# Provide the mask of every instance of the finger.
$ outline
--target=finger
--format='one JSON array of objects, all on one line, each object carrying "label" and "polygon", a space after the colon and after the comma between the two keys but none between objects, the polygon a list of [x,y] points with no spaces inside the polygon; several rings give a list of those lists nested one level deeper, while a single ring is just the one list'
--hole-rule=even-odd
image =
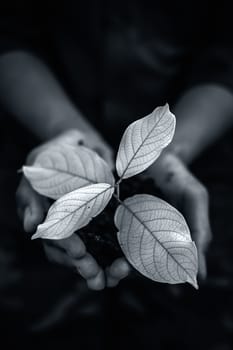
[{"label": "finger", "polygon": [[186,194],[185,215],[191,230],[192,236],[197,246],[199,258],[199,268],[200,276],[205,277],[206,275],[206,263],[205,254],[207,250],[211,240],[211,232],[209,218],[209,206],[208,195],[204,187],[198,183],[192,187],[190,191]]},{"label": "finger", "polygon": [[[105,279],[104,272],[99,268],[97,264],[92,257],[88,254],[80,260],[73,259],[64,251],[63,251],[56,246],[50,245],[47,241],[44,245],[44,249],[47,257],[51,262],[55,263],[75,269],[79,274],[87,280],[87,284],[90,289],[95,290],[100,290],[104,289],[105,285]],[[52,242],[56,243],[55,241]]]},{"label": "finger", "polygon": [[53,240],[53,245],[55,245],[65,250],[69,256],[73,259],[79,259],[83,257],[86,253],[86,248],[83,242],[80,237],[76,234],[73,234],[73,235],[65,239],[54,241]]},{"label": "finger", "polygon": [[126,260],[123,258],[119,258],[114,261],[111,266],[106,269],[106,273],[107,285],[109,287],[113,287],[117,285],[120,281],[121,280],[129,275],[130,269],[130,267]]},{"label": "finger", "polygon": [[81,276],[87,280],[93,278],[97,276],[97,275],[101,270],[101,269],[93,257],[88,253],[86,253],[81,259],[73,260],[75,266]]},{"label": "finger", "polygon": [[199,275],[202,280],[205,280],[207,276],[207,270],[206,259],[205,255],[201,252],[198,254],[199,266]]},{"label": "finger", "polygon": [[96,290],[96,291],[103,290],[105,287],[105,276],[103,270],[100,270],[98,274],[94,277],[87,280],[87,284],[89,288],[89,289]]},{"label": "finger", "polygon": [[69,257],[68,257],[66,253],[60,250],[54,246],[49,246],[51,245],[44,244],[44,250],[47,257],[49,261],[62,265],[69,267],[74,267],[72,259]]},{"label": "finger", "polygon": [[206,251],[210,242],[211,238],[211,231],[209,217],[209,205],[208,194],[206,190],[198,184],[192,190],[187,193],[187,200],[186,213],[186,217],[190,226],[192,230],[193,236],[199,248],[204,252]]}]

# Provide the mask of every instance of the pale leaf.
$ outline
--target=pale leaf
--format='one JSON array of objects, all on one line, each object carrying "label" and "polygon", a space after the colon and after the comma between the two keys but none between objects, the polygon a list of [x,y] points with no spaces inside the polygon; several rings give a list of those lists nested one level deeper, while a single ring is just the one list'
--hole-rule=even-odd
[{"label": "pale leaf", "polygon": [[125,200],[117,209],[115,216],[115,224],[118,229],[118,241],[126,257],[133,266],[141,273],[152,280],[160,282],[174,284],[188,282],[198,289],[196,277],[198,268],[196,244],[192,241],[190,234],[189,229],[182,215],[174,208],[163,200],[150,195],[136,195]]},{"label": "pale leaf", "polygon": [[171,141],[173,137],[175,129],[175,116],[170,111],[167,103],[165,106],[156,108],[151,114],[130,124],[124,133],[119,148],[117,156],[116,165],[117,172],[120,178],[125,179],[140,173],[151,165],[159,156],[161,152]]},{"label": "pale leaf", "polygon": [[23,169],[24,174],[31,184],[34,189],[39,193],[53,199],[57,199],[65,194],[82,187],[96,183],[108,183],[112,185],[114,184],[114,179],[111,171],[106,162],[95,152],[83,146],[78,146],[74,147],[69,145],[59,145],[57,144],[45,149],[38,154],[32,166],[24,166]]},{"label": "pale leaf", "polygon": [[108,184],[100,183],[102,184],[95,184],[80,188],[65,195],[56,201],[50,208],[44,223],[39,225],[36,232],[32,237],[32,239],[38,238],[55,239],[62,239],[70,236],[77,230],[87,225],[93,217],[97,216],[105,207],[111,198],[114,190],[114,187]]}]

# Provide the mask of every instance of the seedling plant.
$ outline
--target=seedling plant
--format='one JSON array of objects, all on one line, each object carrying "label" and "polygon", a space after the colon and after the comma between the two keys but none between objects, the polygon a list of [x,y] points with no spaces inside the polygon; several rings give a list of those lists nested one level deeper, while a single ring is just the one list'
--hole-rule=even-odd
[{"label": "seedling plant", "polygon": [[114,223],[118,230],[117,238],[124,255],[131,265],[144,276],[158,282],[174,284],[187,282],[198,288],[196,279],[198,267],[197,252],[195,244],[192,240],[188,226],[182,214],[172,206],[160,198],[147,194],[137,194],[122,201],[120,195],[122,181],[143,172],[157,160],[163,150],[172,140],[175,130],[175,116],[170,112],[168,104],[155,109],[152,113],[130,124],[124,133],[120,143],[116,159],[116,171],[119,178],[115,179],[112,172],[107,164],[97,153],[82,145],[71,145],[68,139],[52,143],[39,152],[32,165],[23,167],[24,174],[34,189],[42,195],[54,200],[43,223],[37,226],[37,230],[32,239],[38,238],[55,240],[66,238],[87,225],[94,218],[101,213],[113,196],[119,203],[114,216]]}]

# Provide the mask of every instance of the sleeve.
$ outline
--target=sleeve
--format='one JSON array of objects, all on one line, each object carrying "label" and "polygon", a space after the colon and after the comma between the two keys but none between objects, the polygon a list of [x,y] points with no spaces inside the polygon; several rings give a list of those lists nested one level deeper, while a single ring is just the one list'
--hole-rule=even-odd
[{"label": "sleeve", "polygon": [[218,6],[211,5],[211,8],[207,14],[204,26],[204,30],[207,34],[204,41],[200,36],[197,39],[201,44],[196,46],[196,52],[192,58],[190,73],[187,85],[190,87],[194,85],[206,84],[207,83],[212,83],[224,86],[233,92],[233,39],[231,25],[231,9],[230,2],[222,0]]},{"label": "sleeve", "polygon": [[37,0],[33,1],[25,0],[21,1],[13,0],[2,0],[0,3],[0,54],[16,50],[24,50],[42,53],[46,43],[46,35],[47,23],[45,11]]}]

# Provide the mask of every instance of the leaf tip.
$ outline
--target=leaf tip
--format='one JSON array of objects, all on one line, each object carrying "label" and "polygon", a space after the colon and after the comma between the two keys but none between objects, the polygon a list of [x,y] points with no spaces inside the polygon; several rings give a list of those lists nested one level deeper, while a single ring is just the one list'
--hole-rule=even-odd
[{"label": "leaf tip", "polygon": [[170,109],[169,103],[167,101],[163,107],[162,108],[166,111],[164,112],[168,112],[172,113]]},{"label": "leaf tip", "polygon": [[43,227],[44,223],[40,224],[37,227],[37,229],[35,233],[31,236],[31,240],[34,240],[38,238],[48,238],[46,234],[46,232],[47,231],[43,230]]},{"label": "leaf tip", "polygon": [[192,285],[197,291],[199,288],[196,277],[193,279],[188,281],[188,283]]},{"label": "leaf tip", "polygon": [[32,167],[33,166],[26,166],[24,165],[20,170],[20,172],[22,172],[26,178],[29,178],[29,173]]},{"label": "leaf tip", "polygon": [[164,111],[164,114],[169,113],[169,115],[173,117],[173,121],[175,125],[176,122],[176,118],[174,114],[170,109],[169,103],[167,101],[163,107],[162,107]]},{"label": "leaf tip", "polygon": [[36,233],[32,235],[31,240],[34,240],[38,238],[41,238],[41,234],[37,232]]}]

